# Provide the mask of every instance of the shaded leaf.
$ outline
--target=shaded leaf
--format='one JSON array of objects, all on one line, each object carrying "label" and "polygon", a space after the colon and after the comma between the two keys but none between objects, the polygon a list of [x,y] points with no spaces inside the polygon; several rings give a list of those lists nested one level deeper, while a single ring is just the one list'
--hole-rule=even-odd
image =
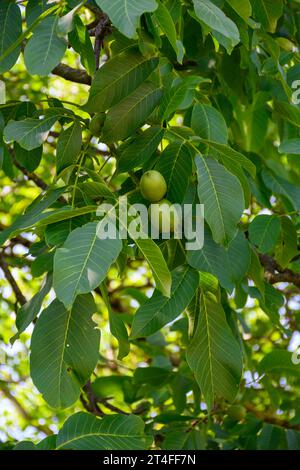
[{"label": "shaded leaf", "polygon": [[38,147],[46,140],[48,133],[58,118],[57,116],[51,114],[46,116],[42,119],[28,118],[22,121],[9,121],[4,130],[4,137],[7,142],[11,141],[15,141],[23,148],[29,151],[34,149]]},{"label": "shaded leaf", "polygon": [[214,107],[198,103],[194,107],[192,112],[191,123],[192,128],[198,136],[204,139],[222,144],[226,144],[228,139],[228,133],[226,123],[221,113],[216,109]]},{"label": "shaded leaf", "polygon": [[168,145],[161,154],[154,169],[158,171],[164,176],[168,188],[166,197],[172,202],[182,203],[184,198],[192,171],[192,157],[193,153],[188,145],[182,141],[183,142],[175,142]]},{"label": "shaded leaf", "polygon": [[106,416],[102,420],[90,414],[83,412],[79,412],[67,419],[59,433],[57,439],[57,449],[88,450],[141,450],[146,448],[151,444],[152,438],[144,434],[144,422],[140,417],[132,415],[128,416],[116,415]]},{"label": "shaded leaf", "polygon": [[26,45],[24,53],[24,58],[26,67],[29,73],[33,75],[36,74],[42,76],[48,75],[60,61],[64,55],[67,48],[67,41],[63,38],[57,35],[56,30],[58,22],[57,16],[45,18],[34,30],[34,33]]},{"label": "shaded leaf", "polygon": [[54,259],[54,267],[53,282],[55,291],[59,300],[61,300],[67,308],[71,307],[77,295],[90,292],[100,284],[106,275],[108,270],[119,254],[122,248],[122,243],[119,238],[113,239],[100,239],[97,235],[97,230],[98,222],[91,222],[71,232],[63,246],[56,251]]},{"label": "shaded leaf", "polygon": [[168,323],[176,319],[185,309],[191,300],[199,284],[199,276],[197,272],[188,267],[184,267],[184,269],[172,272],[172,284],[171,297],[167,298],[163,296],[156,290],[150,299],[141,306],[136,313],[133,320],[131,336],[132,339],[151,335]]},{"label": "shaded leaf", "polygon": [[136,38],[136,30],[139,24],[140,16],[146,12],[152,12],[157,8],[157,4],[155,0],[115,0],[112,2],[109,0],[96,0],[97,5],[107,14],[116,28],[127,37],[132,38]]},{"label": "shaded leaf", "polygon": [[193,0],[195,11],[197,18],[207,25],[211,29],[219,33],[226,38],[230,40],[232,47],[239,43],[240,39],[239,32],[237,27],[233,21],[227,17],[221,9],[217,7],[214,3],[209,0]]},{"label": "shaded leaf", "polygon": [[42,313],[37,322],[32,337],[31,344],[30,367],[32,380],[49,405],[53,407],[67,407],[73,404],[79,397],[81,389],[95,368],[99,355],[99,349],[100,331],[95,329],[96,324],[90,319],[97,309],[91,295],[77,297],[72,310],[66,310],[63,304],[55,299]]},{"label": "shaded leaf", "polygon": [[90,112],[98,112],[105,111],[112,106],[116,104],[129,95],[141,85],[158,66],[158,58],[154,57],[149,59],[142,56],[136,48],[132,48],[114,56],[103,65],[96,73],[91,86],[88,102],[84,105],[84,109]]},{"label": "shaded leaf", "polygon": [[146,120],[152,112],[158,103],[162,95],[162,90],[156,87],[151,83],[145,82],[130,95],[122,100],[121,102],[111,108],[108,112],[102,132],[102,138],[104,142],[109,143],[122,140],[129,136],[140,126],[145,123]]},{"label": "shaded leaf", "polygon": [[254,15],[258,22],[260,22],[265,30],[272,33],[276,32],[277,21],[281,16],[283,12],[283,0],[254,0],[252,6],[253,4],[253,11]]},{"label": "shaded leaf", "polygon": [[280,232],[280,219],[273,215],[269,215],[263,214],[255,217],[249,226],[249,237],[251,242],[257,246],[259,251],[263,253],[270,252],[275,246],[277,242]]},{"label": "shaded leaf", "polygon": [[[16,42],[22,33],[22,21],[20,7],[13,2],[9,0],[2,0],[0,4],[0,56],[2,56],[10,46]],[[0,61],[0,74],[10,69],[16,62],[19,56],[21,50],[21,46],[17,46],[7,57]]]},{"label": "shaded leaf", "polygon": [[30,300],[19,309],[17,313],[16,324],[18,332],[11,340],[12,344],[20,335],[38,315],[41,309],[44,299],[49,292],[52,286],[52,275],[48,273],[46,280],[41,288]]},{"label": "shaded leaf", "polygon": [[238,179],[217,162],[210,158],[205,158],[198,156],[195,159],[198,175],[198,193],[200,201],[205,205],[205,210],[204,215],[207,222],[211,229],[214,240],[218,243],[228,244],[233,239],[237,232],[237,224],[244,209],[244,199],[242,187]]},{"label": "shaded leaf", "polygon": [[193,372],[206,401],[209,411],[213,406],[215,397],[222,397],[232,403],[237,393],[242,371],[242,358],[240,348],[226,320],[225,314],[221,305],[212,293],[208,292],[202,294],[201,299],[200,315],[194,336],[187,349],[186,355],[188,364]]},{"label": "shaded leaf", "polygon": [[80,123],[78,121],[74,121],[74,123],[69,127],[61,132],[58,139],[57,144],[56,159],[57,157],[57,173],[61,172],[63,169],[72,164],[75,164],[78,156],[80,152],[82,143],[82,135]]},{"label": "shaded leaf", "polygon": [[164,129],[158,126],[152,126],[146,130],[140,135],[135,138],[130,144],[126,145],[124,149],[121,153],[117,161],[118,169],[121,172],[127,171],[132,169],[138,166],[142,166],[149,160],[156,150],[164,135]]}]

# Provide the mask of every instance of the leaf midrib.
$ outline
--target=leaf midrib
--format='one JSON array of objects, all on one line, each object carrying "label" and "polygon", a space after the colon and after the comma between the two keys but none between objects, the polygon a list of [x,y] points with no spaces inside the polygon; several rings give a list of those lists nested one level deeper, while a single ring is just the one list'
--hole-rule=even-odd
[{"label": "leaf midrib", "polygon": [[121,438],[141,439],[144,436],[138,435],[130,435],[124,434],[120,435],[118,434],[102,433],[98,432],[99,433],[90,433],[84,434],[68,440],[56,447],[56,451],[57,450],[73,442],[89,437],[94,437],[94,436],[106,438],[104,437],[110,437],[122,439]]},{"label": "leaf midrib", "polygon": [[226,232],[224,223],[223,219],[223,215],[219,201],[218,196],[215,185],[208,166],[203,157],[201,157],[206,170],[211,183],[217,204],[222,226],[223,234],[224,239],[225,238],[226,241]]},{"label": "leaf midrib", "polygon": [[[154,316],[152,316],[150,320],[146,323],[145,323],[140,331],[143,331],[153,320],[155,318],[159,315],[168,302],[170,302],[175,295],[178,290],[181,286],[185,279],[189,271],[189,269],[190,268],[186,267],[182,277],[179,282],[175,289],[171,292],[172,296],[173,297],[167,298],[166,298],[162,305],[159,307]],[[137,337],[135,333],[134,337]]]}]

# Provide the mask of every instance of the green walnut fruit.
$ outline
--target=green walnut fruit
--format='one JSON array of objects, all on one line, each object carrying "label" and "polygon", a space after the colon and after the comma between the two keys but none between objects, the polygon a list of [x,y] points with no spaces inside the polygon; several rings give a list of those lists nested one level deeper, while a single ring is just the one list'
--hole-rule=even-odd
[{"label": "green walnut fruit", "polygon": [[178,214],[174,208],[172,208],[172,203],[166,199],[163,199],[157,203],[151,204],[148,210],[151,223],[160,233],[168,233],[166,232],[174,233],[176,227],[179,221]]},{"label": "green walnut fruit", "polygon": [[140,188],[142,196],[146,199],[152,202],[158,202],[163,198],[167,191],[167,185],[165,180],[162,174],[155,170],[149,170],[143,175],[140,181]]},{"label": "green walnut fruit", "polygon": [[106,116],[105,113],[98,113],[100,114],[96,114],[91,120],[89,126],[90,131],[94,136],[98,137],[101,135],[102,127],[103,127]]},{"label": "green walnut fruit", "polygon": [[241,405],[232,405],[228,410],[228,415],[232,420],[237,421],[241,421],[245,418],[246,414],[246,409]]}]

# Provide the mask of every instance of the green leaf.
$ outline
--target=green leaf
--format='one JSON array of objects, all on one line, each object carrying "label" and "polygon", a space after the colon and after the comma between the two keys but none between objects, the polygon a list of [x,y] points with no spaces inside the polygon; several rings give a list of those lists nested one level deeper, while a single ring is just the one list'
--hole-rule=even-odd
[{"label": "green leaf", "polygon": [[229,39],[232,46],[233,47],[239,43],[240,39],[239,32],[237,27],[234,22],[225,15],[222,10],[209,0],[193,0],[196,15],[199,20],[207,25],[211,29],[219,33]]},{"label": "green leaf", "polygon": [[292,184],[286,180],[276,175],[272,172],[263,168],[262,175],[263,180],[266,185],[273,193],[278,194],[283,196],[291,203],[295,210],[300,210],[300,188],[294,184]]},{"label": "green leaf", "polygon": [[28,27],[32,25],[38,18],[42,13],[50,8],[51,8],[51,4],[48,3],[48,0],[29,0],[26,6],[26,11],[25,15],[26,21]]},{"label": "green leaf", "polygon": [[153,275],[155,281],[156,287],[165,297],[170,297],[171,287],[172,282],[171,275],[169,269],[160,249],[152,239],[145,239],[141,238],[135,240],[135,243],[143,255],[145,259],[148,263]]},{"label": "green leaf", "polygon": [[204,139],[222,144],[227,144],[228,138],[228,133],[226,123],[221,113],[216,109],[211,106],[206,105],[198,103],[194,107],[192,112],[191,123],[192,128],[198,136]]},{"label": "green leaf", "polygon": [[57,121],[58,117],[51,114],[46,116],[42,119],[28,118],[24,120],[18,121],[9,121],[4,130],[4,139],[8,142],[12,141],[16,141],[21,147],[29,151],[34,149],[38,147],[46,140],[48,133],[56,121]]},{"label": "green leaf", "polygon": [[281,448],[281,441],[285,439],[284,430],[278,426],[275,426],[271,424],[264,423],[263,428],[258,438],[257,446],[258,450],[272,450],[276,449],[277,450]]},{"label": "green leaf", "polygon": [[213,407],[215,397],[221,397],[226,399],[227,401],[232,402],[237,394],[242,372],[242,357],[240,348],[227,322],[222,306],[216,299],[212,293],[208,292],[201,295],[200,317],[199,317],[195,334],[187,349],[186,355],[188,364],[194,373],[198,384],[203,394],[209,410]]},{"label": "green leaf", "polygon": [[102,296],[108,311],[109,316],[110,330],[111,334],[118,340],[119,346],[118,359],[120,360],[127,356],[130,350],[130,344],[128,338],[128,334],[127,329],[119,313],[116,313],[112,310],[109,297],[107,291],[106,287],[103,282],[100,287]]},{"label": "green leaf", "polygon": [[129,136],[139,127],[143,124],[155,108],[159,101],[162,95],[162,90],[155,87],[151,82],[145,82],[130,95],[114,106],[108,111],[104,126],[102,132],[102,138],[104,142],[109,143],[122,140]]},{"label": "green leaf", "polygon": [[198,193],[200,201],[205,205],[205,210],[204,215],[207,222],[211,229],[213,237],[216,243],[228,244],[235,236],[237,232],[237,224],[241,216],[244,209],[244,199],[242,187],[238,179],[217,162],[210,158],[205,158],[198,156],[195,159],[198,175]]},{"label": "green leaf", "polygon": [[95,57],[91,40],[89,35],[88,30],[78,15],[76,15],[74,19],[74,29],[69,33],[68,37],[73,49],[80,55],[80,59],[83,66],[87,71],[90,76],[94,76],[96,66],[95,65]]},{"label": "green leaf", "polygon": [[97,363],[99,355],[99,346],[100,334],[91,318],[96,311],[96,306],[91,295],[77,297],[72,310],[66,310],[61,302],[54,300],[42,313],[37,322],[33,332],[31,343],[30,369],[33,382],[49,405],[56,408],[60,407],[64,408],[73,404],[79,397],[81,389],[93,371]]},{"label": "green leaf", "polygon": [[129,354],[130,350],[130,344],[128,338],[128,333],[124,322],[120,315],[120,314],[110,311],[109,314],[110,331],[113,336],[118,340],[119,348],[118,355],[118,359],[121,360]]},{"label": "green leaf", "polygon": [[275,246],[279,237],[280,231],[280,219],[273,215],[269,215],[263,214],[255,217],[249,226],[249,235],[250,241],[258,247],[258,251],[263,253],[267,253],[271,251]]},{"label": "green leaf", "polygon": [[42,212],[47,209],[58,199],[65,190],[65,188],[57,188],[57,189],[49,191],[41,200],[35,201],[35,203],[27,209],[26,213],[20,216],[13,222],[11,226],[4,230],[0,232],[0,246],[4,244],[7,239],[15,236],[21,232],[28,229],[32,227],[39,221],[44,218],[48,215]]},{"label": "green leaf", "polygon": [[269,113],[266,107],[266,103],[270,98],[268,93],[264,92],[260,92],[256,94],[252,104],[250,110],[245,117],[245,124],[247,128],[245,135],[246,138],[245,147],[248,152],[253,152],[258,153],[264,145],[267,135],[268,127]]},{"label": "green leaf", "polygon": [[168,145],[161,154],[156,164],[155,169],[163,175],[166,181],[168,188],[166,197],[172,202],[182,203],[187,189],[190,177],[192,173],[192,152],[189,146],[183,142],[175,142]]},{"label": "green leaf", "polygon": [[283,10],[283,0],[254,0],[252,4],[254,16],[256,20],[260,23],[267,32],[275,33],[278,19],[282,16]]},{"label": "green leaf", "polygon": [[157,4],[155,0],[114,0],[112,3],[111,0],[96,0],[97,5],[107,14],[116,28],[127,37],[132,38],[136,38],[136,30],[139,24],[140,16],[146,12],[152,12],[157,9]]},{"label": "green leaf", "polygon": [[172,284],[171,297],[167,298],[162,295],[156,290],[150,299],[143,304],[137,311],[134,317],[132,327],[131,338],[133,339],[145,336],[150,336],[168,323],[176,319],[184,310],[190,302],[199,284],[199,276],[197,272],[187,266],[183,269],[174,271],[172,275]]},{"label": "green leaf", "polygon": [[65,206],[58,209],[50,210],[41,214],[39,220],[35,222],[36,227],[43,227],[50,224],[55,224],[58,222],[66,220],[82,215],[91,213],[96,212],[97,206],[88,206],[78,207],[73,209],[72,206]]},{"label": "green leaf", "polygon": [[155,11],[153,15],[159,27],[168,39],[177,56],[177,60],[181,63],[180,56],[180,50],[178,49],[177,38],[176,28],[174,23],[172,17],[167,8],[163,3],[159,2],[158,7]]},{"label": "green leaf", "polygon": [[52,286],[52,276],[50,273],[46,278],[46,280],[40,290],[25,304],[17,311],[16,325],[19,332],[11,338],[11,343],[18,339],[20,335],[30,324],[38,315],[41,309],[44,299],[49,292]]},{"label": "green leaf", "polygon": [[100,285],[112,263],[116,260],[122,248],[122,243],[119,238],[113,239],[100,239],[97,235],[97,230],[98,222],[91,222],[71,232],[63,246],[56,251],[54,259],[54,288],[57,295],[58,299],[62,301],[67,308],[71,307],[77,295],[90,292]]},{"label": "green leaf", "polygon": [[22,451],[27,450],[33,451],[31,450],[36,450],[36,447],[33,442],[29,441],[19,441],[13,448],[13,450],[19,451],[18,450]]},{"label": "green leaf", "polygon": [[131,48],[113,57],[104,64],[96,73],[91,86],[88,102],[82,107],[89,112],[98,112],[105,111],[112,106],[116,104],[129,95],[141,85],[158,66],[158,57],[153,57],[149,59],[142,56],[136,48]]},{"label": "green leaf", "polygon": [[295,139],[291,139],[285,140],[281,143],[278,149],[279,153],[288,154],[300,155],[300,139],[296,138]]},{"label": "green leaf", "polygon": [[258,369],[257,369],[260,374],[264,373],[269,374],[277,374],[281,376],[285,376],[300,377],[300,368],[299,357],[300,356],[296,355],[296,361],[293,361],[293,357],[292,353],[288,351],[283,349],[282,350],[276,349],[265,355],[258,365]]},{"label": "green leaf", "polygon": [[300,109],[296,106],[285,102],[281,102],[276,100],[274,100],[274,108],[275,110],[280,116],[284,121],[286,120],[298,127],[300,127]]},{"label": "green leaf", "polygon": [[152,441],[152,437],[144,435],[144,422],[140,417],[132,415],[127,416],[121,415],[115,415],[105,416],[102,420],[90,414],[83,412],[79,412],[67,419],[63,427],[58,434],[57,441],[57,449],[84,450],[140,450],[148,448]]},{"label": "green leaf", "polygon": [[205,229],[204,236],[204,247],[200,250],[189,251],[187,255],[187,261],[189,265],[201,272],[204,272],[212,274],[217,277],[221,285],[227,290],[232,291],[235,285],[241,281],[249,268],[251,259],[250,258],[250,246],[242,232],[238,232],[236,237],[230,242],[227,250],[223,247],[215,243],[208,229]]},{"label": "green leaf", "polygon": [[63,38],[57,35],[56,30],[58,21],[58,17],[48,17],[41,22],[34,30],[34,33],[28,42],[25,48],[24,55],[25,64],[28,71],[32,75],[36,74],[42,76],[48,75],[60,61],[64,55],[67,48],[67,41]]},{"label": "green leaf", "polygon": [[82,3],[81,1],[79,4],[58,19],[56,31],[57,35],[61,37],[64,37],[74,29],[75,25],[74,21],[75,21],[76,14],[78,10],[81,7]]},{"label": "green leaf", "polygon": [[251,4],[249,0],[226,0],[226,1],[236,12],[243,20],[247,22],[252,13],[252,8]]},{"label": "green leaf", "polygon": [[276,289],[271,285],[265,282],[264,291],[264,298],[260,299],[261,306],[264,311],[270,318],[273,324],[280,328],[283,332],[284,330],[280,321],[280,316],[279,312],[280,308],[284,306],[284,298],[282,294]]},{"label": "green leaf", "polygon": [[201,83],[210,81],[207,79],[203,79],[202,77],[192,76],[188,76],[183,79],[179,84],[165,90],[159,109],[159,115],[162,121],[168,120],[173,113],[179,110],[187,108],[191,105],[197,90],[196,91],[196,87]]},{"label": "green leaf", "polygon": [[69,127],[60,133],[57,143],[57,150],[56,154],[57,160],[57,173],[60,173],[63,169],[72,164],[75,164],[78,156],[80,152],[82,143],[82,135],[81,126],[78,121],[74,121],[74,123]]},{"label": "green leaf", "polygon": [[42,157],[43,151],[43,146],[36,147],[35,149],[30,150],[30,151],[23,148],[18,144],[15,141],[14,148],[15,156],[18,162],[25,168],[30,172],[33,172],[39,165]]},{"label": "green leaf", "polygon": [[158,126],[152,126],[146,130],[140,135],[135,138],[132,142],[127,145],[125,143],[125,147],[123,151],[121,149],[121,154],[117,161],[118,171],[123,172],[128,171],[135,168],[135,167],[142,166],[149,160],[156,150],[164,135],[164,129]]},{"label": "green leaf", "polygon": [[264,274],[264,270],[260,263],[259,258],[255,250],[252,247],[251,252],[251,259],[250,264],[248,270],[248,276],[252,279],[262,295],[263,297],[265,292]]},{"label": "green leaf", "polygon": [[163,368],[157,367],[140,367],[135,370],[133,378],[134,384],[140,385],[145,384],[155,387],[159,387],[165,385],[168,381],[169,383],[171,378],[172,374],[169,370]]},{"label": "green leaf", "polygon": [[229,146],[203,139],[203,142],[210,146],[211,148],[215,150],[220,157],[224,163],[227,161],[233,164],[237,164],[247,171],[254,179],[256,172],[256,168],[250,159],[230,147]]},{"label": "green leaf", "polygon": [[107,184],[101,182],[95,181],[85,181],[84,183],[80,183],[78,186],[79,189],[85,193],[88,197],[89,198],[94,200],[98,200],[102,198],[112,203],[116,203],[116,194],[109,189],[107,185]]},{"label": "green leaf", "polygon": [[45,438],[41,440],[37,445],[36,443],[36,450],[55,450],[56,448],[56,442],[57,436],[55,435],[50,435]]},{"label": "green leaf", "polygon": [[60,221],[46,226],[45,231],[45,240],[48,246],[57,246],[63,244],[67,238],[71,231],[87,222],[84,217],[78,217],[70,218],[67,220]]},{"label": "green leaf", "polygon": [[297,231],[295,226],[289,217],[284,216],[280,218],[281,227],[279,240],[277,245],[275,248],[275,256],[276,260],[282,268],[286,268],[290,261],[299,253],[298,249],[297,238]]},{"label": "green leaf", "polygon": [[286,432],[286,436],[289,450],[300,450],[300,432],[291,429],[287,429]]},{"label": "green leaf", "polygon": [[[2,56],[9,47],[16,42],[17,39],[21,36],[22,32],[22,19],[20,9],[18,5],[13,2],[9,0],[2,0],[0,6],[0,56]],[[8,71],[16,62],[19,56],[21,49],[19,45],[4,59],[0,61],[0,73]]]}]

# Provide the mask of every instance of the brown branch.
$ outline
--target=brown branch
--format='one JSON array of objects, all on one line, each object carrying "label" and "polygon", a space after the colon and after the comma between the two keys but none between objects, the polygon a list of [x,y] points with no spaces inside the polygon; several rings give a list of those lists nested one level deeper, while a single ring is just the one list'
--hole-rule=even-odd
[{"label": "brown branch", "polygon": [[[48,185],[37,175],[33,172],[30,172],[19,163],[16,158],[13,152],[14,151],[10,151],[14,165],[30,180],[35,183],[35,185],[42,189],[44,191],[48,190]],[[66,199],[62,196],[61,195],[58,199],[61,203],[66,204]]]},{"label": "brown branch", "polygon": [[288,429],[300,430],[300,425],[298,424],[290,424],[290,421],[285,419],[279,418],[267,412],[257,410],[253,404],[249,403],[248,403],[244,405],[248,412],[252,413],[253,414],[259,419],[267,423],[282,427]]},{"label": "brown branch", "polygon": [[300,288],[300,274],[293,271],[287,268],[283,268],[277,263],[275,259],[270,256],[266,254],[259,254],[259,258],[261,263],[266,269],[265,278],[269,283],[274,284],[280,282],[287,282],[292,284],[298,288]]},{"label": "brown branch", "polygon": [[96,70],[98,70],[100,62],[100,55],[101,49],[103,46],[104,38],[111,33],[112,30],[110,20],[108,16],[104,13],[102,13],[99,17],[98,23],[96,27],[94,32],[95,36],[94,51],[96,67]]},{"label": "brown branch", "polygon": [[12,153],[11,153],[14,165],[30,180],[32,181],[39,187],[43,190],[46,190],[47,188],[47,184],[37,175],[33,172],[30,172],[20,164]]},{"label": "brown branch", "polygon": [[60,63],[60,64],[55,67],[52,71],[52,73],[72,82],[79,83],[87,85],[90,85],[92,80],[85,70],[73,68],[65,64]]},{"label": "brown branch", "polygon": [[86,395],[86,399],[83,394],[81,394],[80,399],[85,409],[91,413],[97,416],[103,417],[105,414],[98,405],[96,397],[93,391],[92,386],[90,380],[84,385],[83,389]]},{"label": "brown branch", "polygon": [[8,265],[6,261],[2,252],[0,254],[0,267],[4,273],[5,276],[7,280],[11,286],[14,293],[17,301],[20,305],[24,305],[27,302],[26,299],[22,293],[16,281],[11,273]]},{"label": "brown branch", "polygon": [[95,398],[98,403],[102,403],[105,407],[109,409],[109,410],[119,414],[127,415],[130,414],[126,412],[115,406],[110,403],[108,401],[114,397],[109,397],[103,398],[95,397]]}]

